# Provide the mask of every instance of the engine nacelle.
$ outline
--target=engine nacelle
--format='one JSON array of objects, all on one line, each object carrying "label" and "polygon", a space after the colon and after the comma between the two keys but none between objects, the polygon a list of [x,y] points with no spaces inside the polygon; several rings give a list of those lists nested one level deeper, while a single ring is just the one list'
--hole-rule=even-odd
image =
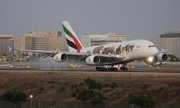
[{"label": "engine nacelle", "polygon": [[[156,56],[154,59],[155,64],[157,62],[163,62],[167,60],[168,58],[168,56],[167,55],[163,53],[160,53],[157,55]],[[156,60],[155,61],[155,59],[156,59]]]},{"label": "engine nacelle", "polygon": [[68,59],[68,56],[66,54],[62,53],[57,53],[59,54],[56,54],[53,58],[54,61],[58,62],[62,62]]},{"label": "engine nacelle", "polygon": [[97,56],[94,55],[87,57],[85,61],[87,63],[85,64],[92,65],[96,65],[100,63],[100,58]]},{"label": "engine nacelle", "polygon": [[144,62],[149,65],[155,65],[160,63],[161,64],[167,60],[168,58],[168,56],[164,53],[160,53],[154,57],[151,57],[144,59]]}]

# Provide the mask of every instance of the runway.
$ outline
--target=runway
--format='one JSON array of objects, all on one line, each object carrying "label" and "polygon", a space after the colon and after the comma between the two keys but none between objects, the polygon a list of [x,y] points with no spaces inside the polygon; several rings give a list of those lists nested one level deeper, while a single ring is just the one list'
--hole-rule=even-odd
[{"label": "runway", "polygon": [[128,64],[130,68],[129,69],[129,70],[124,72],[122,71],[113,72],[109,71],[97,71],[95,70],[95,66],[90,66],[74,62],[64,62],[58,63],[51,60],[42,59],[42,60],[26,62],[21,62],[1,63],[0,66],[0,72],[61,72],[78,73],[76,72],[85,73],[96,73],[115,74],[180,74],[180,63],[178,62],[168,62],[168,64],[158,68],[156,67],[150,67],[146,66],[144,62],[132,62]]}]

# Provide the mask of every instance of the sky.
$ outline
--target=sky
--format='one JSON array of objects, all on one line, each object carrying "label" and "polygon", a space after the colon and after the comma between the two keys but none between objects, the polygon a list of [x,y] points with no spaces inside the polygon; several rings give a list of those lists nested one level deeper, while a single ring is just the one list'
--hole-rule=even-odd
[{"label": "sky", "polygon": [[76,34],[80,39],[83,34],[95,34],[102,33],[100,34],[109,33],[123,34],[127,35],[127,40],[136,39],[147,39],[155,37],[159,37],[159,35],[168,32],[180,32],[180,0],[0,0],[0,34],[11,34],[14,36],[23,35],[32,31],[63,31],[61,23],[63,21],[68,21]]}]

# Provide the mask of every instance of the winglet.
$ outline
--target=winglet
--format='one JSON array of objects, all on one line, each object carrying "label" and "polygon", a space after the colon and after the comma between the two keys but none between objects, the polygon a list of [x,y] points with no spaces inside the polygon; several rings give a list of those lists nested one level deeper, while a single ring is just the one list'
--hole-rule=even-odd
[{"label": "winglet", "polygon": [[68,46],[70,52],[78,52],[78,54],[83,47],[76,35],[70,25],[67,21],[63,21],[62,24],[63,29],[64,31]]}]

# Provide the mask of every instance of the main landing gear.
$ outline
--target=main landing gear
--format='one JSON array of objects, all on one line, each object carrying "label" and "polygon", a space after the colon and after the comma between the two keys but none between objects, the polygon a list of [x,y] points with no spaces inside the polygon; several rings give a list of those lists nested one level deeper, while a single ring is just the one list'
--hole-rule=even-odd
[{"label": "main landing gear", "polygon": [[120,70],[124,71],[128,71],[127,64],[123,64],[120,69]]},{"label": "main landing gear", "polygon": [[97,66],[96,69],[98,71],[117,71],[121,70],[124,71],[128,71],[127,64],[122,64],[121,66],[119,65],[105,65]]},{"label": "main landing gear", "polygon": [[97,66],[96,69],[98,71],[118,71],[118,68],[113,66],[107,67],[109,66]]}]

